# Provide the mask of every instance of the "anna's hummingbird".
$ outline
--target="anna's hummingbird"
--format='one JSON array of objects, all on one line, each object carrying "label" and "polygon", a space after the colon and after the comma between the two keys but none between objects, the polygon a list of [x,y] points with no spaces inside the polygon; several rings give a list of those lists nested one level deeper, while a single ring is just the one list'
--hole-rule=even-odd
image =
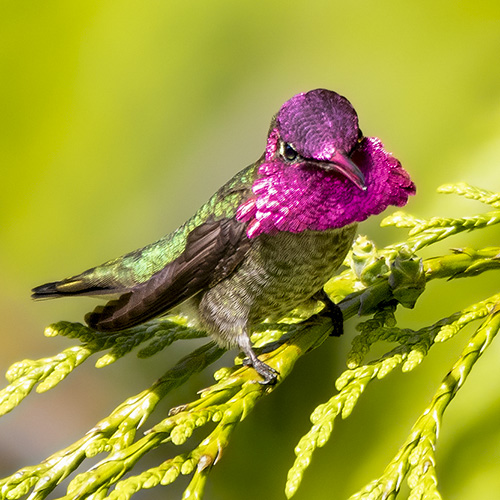
[{"label": "anna's hummingbird", "polygon": [[363,137],[355,110],[347,99],[332,91],[319,89],[296,95],[286,102],[272,119],[265,151],[259,160],[238,173],[215,193],[191,218],[176,230],[152,244],[62,281],[48,283],[32,289],[34,299],[80,295],[119,295],[85,316],[90,328],[104,332],[118,331],[147,321],[180,305],[196,315],[198,324],[220,344],[227,347],[237,346],[248,356],[248,361],[268,384],[275,383],[278,373],[255,356],[249,337],[253,327],[267,318],[278,319],[319,292],[341,264],[353,242],[358,222],[381,212],[389,205],[403,206],[416,187],[397,159],[387,153],[379,139]]}]

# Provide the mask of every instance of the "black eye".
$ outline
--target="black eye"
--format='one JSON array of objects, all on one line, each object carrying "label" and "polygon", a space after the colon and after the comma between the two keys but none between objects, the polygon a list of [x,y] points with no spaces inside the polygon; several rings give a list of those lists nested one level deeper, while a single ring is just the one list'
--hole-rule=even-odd
[{"label": "black eye", "polygon": [[281,152],[284,159],[291,162],[297,159],[298,155],[297,151],[294,148],[291,144],[287,143],[283,143],[282,146],[282,150]]}]

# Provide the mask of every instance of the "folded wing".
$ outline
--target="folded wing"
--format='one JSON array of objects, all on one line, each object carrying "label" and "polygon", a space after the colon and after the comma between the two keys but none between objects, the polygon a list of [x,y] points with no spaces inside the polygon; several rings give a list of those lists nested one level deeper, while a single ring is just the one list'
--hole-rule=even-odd
[{"label": "folded wing", "polygon": [[33,290],[33,298],[56,297],[67,295],[88,295],[121,294],[118,299],[109,301],[106,305],[98,307],[86,316],[86,320],[90,327],[100,331],[116,331],[137,325],[162,314],[205,289],[213,286],[233,272],[248,250],[250,242],[246,235],[246,225],[231,218],[224,218],[216,220],[210,218],[187,234],[185,249],[180,255],[144,282],[135,284],[125,289],[121,286],[115,286],[112,278],[104,279],[100,278],[92,279],[93,274],[87,272],[64,281],[45,284]]}]

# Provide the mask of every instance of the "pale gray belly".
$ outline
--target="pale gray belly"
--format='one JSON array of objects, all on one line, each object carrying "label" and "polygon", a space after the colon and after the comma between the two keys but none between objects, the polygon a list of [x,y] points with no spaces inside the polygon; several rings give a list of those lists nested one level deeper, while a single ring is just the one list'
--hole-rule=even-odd
[{"label": "pale gray belly", "polygon": [[228,277],[198,297],[197,302],[198,316],[202,327],[206,329],[221,343],[227,345],[236,345],[238,336],[248,333],[252,326],[261,322],[266,318],[279,319],[317,292],[334,274],[343,261],[352,244],[357,224],[342,228],[320,232],[307,231],[297,234],[284,232],[273,235],[260,235],[256,239],[241,265]]}]

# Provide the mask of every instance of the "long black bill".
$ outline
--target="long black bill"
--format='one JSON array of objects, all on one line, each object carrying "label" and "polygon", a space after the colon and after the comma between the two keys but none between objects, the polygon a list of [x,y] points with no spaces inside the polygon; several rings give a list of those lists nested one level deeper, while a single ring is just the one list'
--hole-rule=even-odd
[{"label": "long black bill", "polygon": [[344,153],[337,150],[332,158],[327,162],[322,162],[322,166],[326,169],[335,171],[343,175],[352,182],[360,189],[364,191],[366,190],[365,177],[356,164]]}]

